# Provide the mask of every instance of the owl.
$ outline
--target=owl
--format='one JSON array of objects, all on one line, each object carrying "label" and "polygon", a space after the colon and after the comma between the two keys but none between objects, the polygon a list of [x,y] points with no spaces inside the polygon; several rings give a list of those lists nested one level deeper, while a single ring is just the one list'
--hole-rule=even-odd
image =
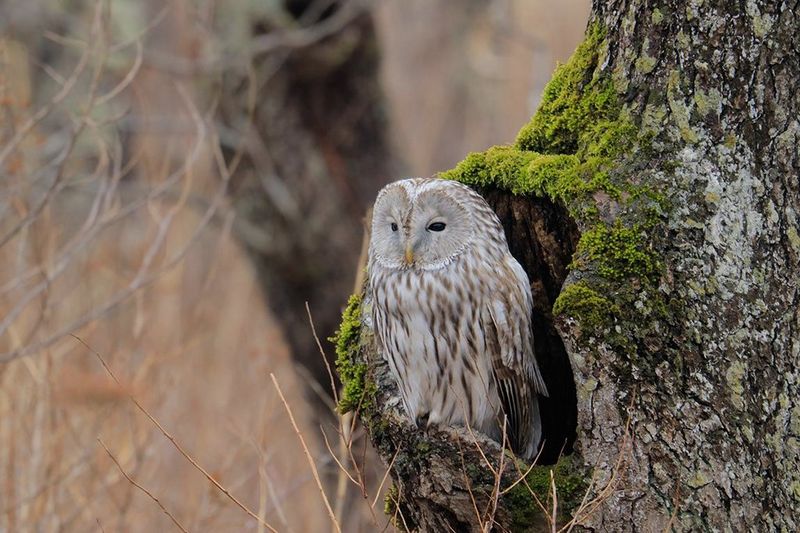
[{"label": "owl", "polygon": [[529,281],[523,268],[510,254],[501,223],[483,197],[465,185],[449,180],[416,178],[393,182],[379,192],[373,210],[368,264],[369,290],[372,301],[372,318],[378,345],[398,384],[405,408],[417,425],[470,426],[501,442],[503,426],[512,450],[529,460],[538,453],[542,432],[537,396],[548,394],[534,355],[531,323],[532,303]]}]

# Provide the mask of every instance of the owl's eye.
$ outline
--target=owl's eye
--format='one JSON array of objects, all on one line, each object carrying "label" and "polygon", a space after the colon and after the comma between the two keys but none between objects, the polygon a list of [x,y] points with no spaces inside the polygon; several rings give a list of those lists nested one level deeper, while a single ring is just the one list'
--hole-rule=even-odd
[{"label": "owl's eye", "polygon": [[439,232],[444,230],[446,226],[446,224],[442,222],[435,222],[431,224],[430,224],[427,229],[431,231]]},{"label": "owl's eye", "polygon": [[398,229],[398,227],[396,223],[391,223],[391,228],[393,232],[396,232]]}]

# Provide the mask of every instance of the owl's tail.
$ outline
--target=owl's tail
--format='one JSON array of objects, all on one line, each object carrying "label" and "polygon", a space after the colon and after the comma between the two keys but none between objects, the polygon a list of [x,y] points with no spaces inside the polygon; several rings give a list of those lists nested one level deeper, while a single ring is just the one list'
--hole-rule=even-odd
[{"label": "owl's tail", "polygon": [[538,454],[543,443],[542,440],[542,426],[539,408],[538,395],[533,393],[530,412],[531,414],[531,422],[530,426],[531,430],[528,436],[528,441],[524,449],[523,454],[524,458],[529,461],[535,459]]}]

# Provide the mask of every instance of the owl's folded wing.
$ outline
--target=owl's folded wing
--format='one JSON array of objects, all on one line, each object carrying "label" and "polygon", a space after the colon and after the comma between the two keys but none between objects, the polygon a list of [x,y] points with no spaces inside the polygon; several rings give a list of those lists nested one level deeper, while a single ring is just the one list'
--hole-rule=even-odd
[{"label": "owl's folded wing", "polygon": [[495,282],[491,288],[483,315],[484,329],[500,398],[504,412],[508,418],[508,433],[517,450],[524,446],[532,429],[531,410],[537,393],[547,396],[547,390],[534,356],[531,323],[532,301],[527,275],[516,260],[509,256],[492,278]]},{"label": "owl's folded wing", "polygon": [[493,277],[495,284],[489,295],[488,309],[492,324],[496,332],[500,359],[497,363],[514,373],[526,377],[536,393],[547,396],[547,389],[541,375],[535,358],[531,323],[532,317],[532,299],[528,278],[523,268],[512,256],[508,255],[498,271]]}]

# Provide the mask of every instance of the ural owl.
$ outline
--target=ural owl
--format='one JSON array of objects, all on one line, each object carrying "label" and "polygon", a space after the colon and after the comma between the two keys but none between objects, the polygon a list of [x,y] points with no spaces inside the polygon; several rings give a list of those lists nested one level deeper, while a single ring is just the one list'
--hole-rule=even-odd
[{"label": "ural owl", "polygon": [[506,431],[512,449],[529,460],[536,455],[542,435],[537,395],[548,395],[534,355],[531,323],[532,301],[527,274],[510,253],[500,221],[484,199],[470,188],[456,182],[438,179],[406,179],[389,184],[379,193],[374,206],[368,266],[374,328],[379,345],[397,381],[408,413],[419,425],[468,425],[502,442],[503,415],[507,416]]}]

